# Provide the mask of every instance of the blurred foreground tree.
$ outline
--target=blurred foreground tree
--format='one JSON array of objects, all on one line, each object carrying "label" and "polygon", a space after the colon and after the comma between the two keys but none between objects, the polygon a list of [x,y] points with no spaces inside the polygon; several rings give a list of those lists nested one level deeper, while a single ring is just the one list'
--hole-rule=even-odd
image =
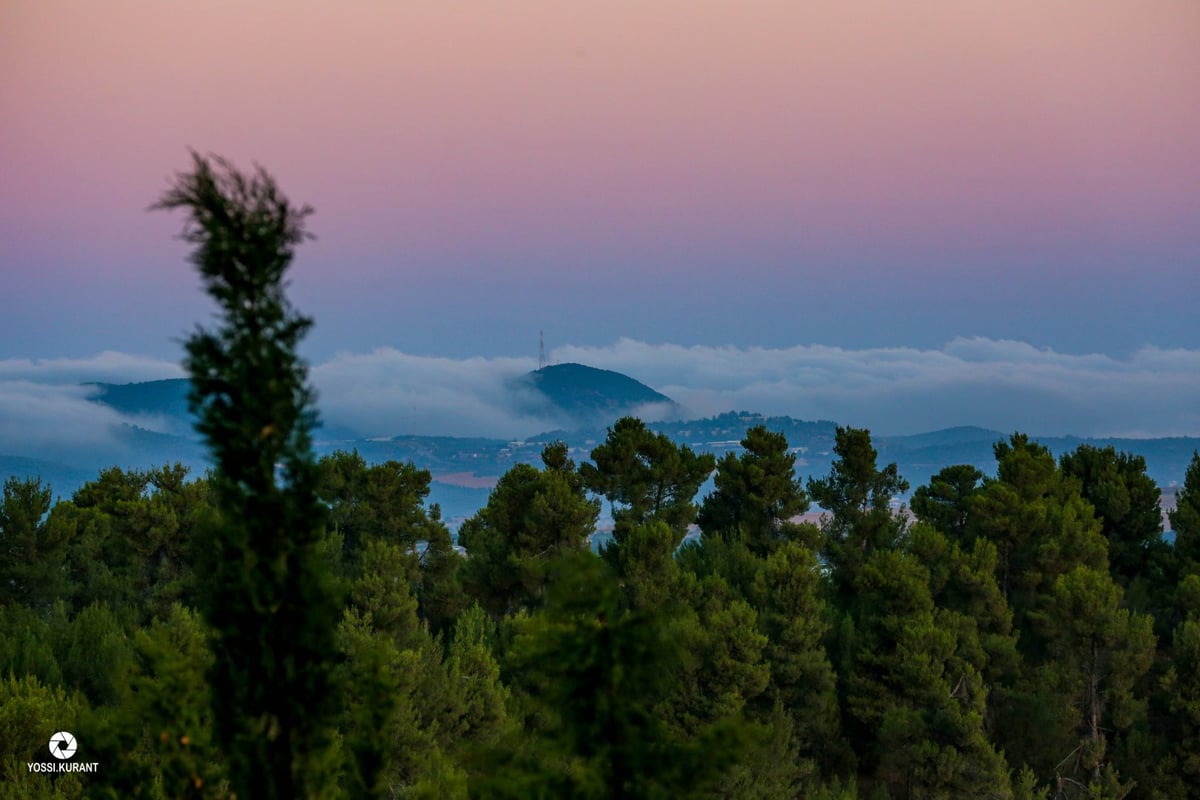
[{"label": "blurred foreground tree", "polygon": [[213,666],[211,676],[217,739],[226,754],[231,785],[238,796],[249,798],[304,798],[330,796],[335,778],[333,720],[339,705],[333,682],[334,636],[341,605],[319,550],[326,513],[316,494],[317,473],[309,436],[316,419],[306,366],[296,352],[312,321],[294,310],[285,295],[285,277],[295,246],[305,239],[304,221],[313,209],[290,204],[264,169],[246,176],[226,161],[193,154],[192,171],[181,173],[154,208],[187,212],[182,238],[196,247],[191,256],[207,291],[220,307],[219,324],[213,331],[200,328],[187,340],[185,365],[192,382],[188,403],[214,460],[212,487],[221,518],[210,527],[198,566],[199,602],[212,632]]}]

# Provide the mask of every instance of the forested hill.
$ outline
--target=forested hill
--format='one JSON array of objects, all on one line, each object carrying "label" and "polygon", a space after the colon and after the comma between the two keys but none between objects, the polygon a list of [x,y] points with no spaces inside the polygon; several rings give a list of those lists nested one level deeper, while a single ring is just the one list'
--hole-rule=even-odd
[{"label": "forested hill", "polygon": [[96,389],[91,399],[128,415],[146,415],[176,418],[188,417],[187,395],[190,382],[186,379],[180,378],[122,384],[100,383],[85,384]]},{"label": "forested hill", "polygon": [[623,415],[636,413],[648,406],[658,406],[659,416],[671,416],[679,410],[671,398],[630,377],[615,371],[600,369],[576,363],[565,363],[547,366],[529,373],[521,378],[520,383],[532,388],[569,419],[574,427],[606,424]]},{"label": "forested hill", "polygon": [[[573,429],[607,425],[622,416],[632,414],[643,416],[648,408],[653,408],[658,419],[676,416],[680,409],[671,398],[622,373],[574,363],[566,363],[548,366],[522,375],[511,386],[518,391],[528,389]],[[95,382],[84,385],[93,388],[92,400],[129,416],[152,417],[190,425],[187,398],[189,382],[185,379],[161,380],[120,384]]]}]

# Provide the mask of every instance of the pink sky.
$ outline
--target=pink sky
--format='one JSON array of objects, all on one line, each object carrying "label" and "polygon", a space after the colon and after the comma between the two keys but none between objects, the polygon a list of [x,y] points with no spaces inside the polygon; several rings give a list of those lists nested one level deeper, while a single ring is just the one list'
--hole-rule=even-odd
[{"label": "pink sky", "polygon": [[[536,322],[575,342],[606,342],[626,333],[665,341],[705,334],[745,344],[838,341],[835,313],[812,329],[790,322],[777,298],[764,297],[772,325],[656,327],[655,314],[717,314],[731,298],[753,303],[752,282],[771,294],[819,290],[834,310],[856,301],[861,284],[886,283],[870,307],[908,300],[935,316],[942,285],[947,306],[982,293],[995,298],[975,313],[951,309],[913,335],[943,342],[957,335],[1020,335],[1004,328],[1004,283],[1030,282],[1040,294],[1100,281],[1090,301],[1155,306],[1132,289],[1149,281],[1200,294],[1200,3],[1190,0],[707,2],[199,2],[8,0],[0,9],[0,315],[15,352],[52,335],[28,331],[43,317],[66,319],[87,343],[129,322],[138,306],[122,294],[132,281],[153,304],[141,336],[156,342],[180,333],[203,307],[172,237],[179,220],[143,212],[193,147],[268,166],[291,195],[318,207],[312,223],[320,238],[297,269],[297,286],[334,346],[363,349],[445,330],[421,309],[453,299],[470,308],[509,302],[514,315],[495,313],[459,340],[458,350],[513,347],[494,331],[526,323],[538,290],[555,306],[579,296],[598,303],[617,284],[646,296],[626,313],[632,331],[566,313]],[[1200,337],[1198,324],[1155,331],[1144,320],[1121,335],[1146,334],[1128,346]],[[713,285],[674,307],[656,294],[682,282]],[[120,319],[86,315],[97,298],[120,311]],[[1023,322],[1050,344],[1058,328],[1035,319]],[[357,319],[339,316],[338,304],[362,303]],[[1063,326],[1086,324],[1090,310],[1083,306]],[[899,317],[881,323],[880,338],[904,324]],[[473,282],[487,289],[479,298],[460,291]],[[389,326],[389,312],[414,320]]]}]

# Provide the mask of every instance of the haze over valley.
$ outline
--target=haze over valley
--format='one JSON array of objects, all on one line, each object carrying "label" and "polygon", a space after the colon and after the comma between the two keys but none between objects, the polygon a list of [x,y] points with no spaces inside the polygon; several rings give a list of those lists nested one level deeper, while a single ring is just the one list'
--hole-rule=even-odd
[{"label": "haze over valley", "polygon": [[[1014,430],[1031,431],[1058,456],[1086,442],[1143,455],[1149,475],[1168,491],[1180,482],[1200,438],[1146,435],[1189,428],[1200,392],[1173,392],[1133,435],[1085,425],[1088,419],[1130,420],[1128,397],[1157,397],[1163,385],[1200,385],[1193,353],[1143,352],[1125,362],[1101,357],[1071,358],[1009,342],[959,341],[938,352],[894,350],[856,353],[830,348],[795,348],[785,351],[660,347],[624,340],[609,348],[563,348],[553,353],[586,357],[602,364],[630,363],[669,382],[662,393],[620,372],[568,362],[530,371],[526,359],[431,360],[382,349],[367,356],[343,356],[314,368],[323,423],[316,436],[317,452],[356,451],[369,462],[409,461],[433,474],[431,497],[454,522],[482,508],[497,479],[516,463],[538,464],[544,445],[563,439],[575,460],[584,462],[618,416],[634,415],[698,452],[738,452],[747,430],[758,423],[785,434],[797,454],[797,474],[806,478],[828,472],[837,424],[878,425],[874,438],[882,458],[895,461],[914,487],[944,467],[965,462],[989,474],[993,467],[992,446]],[[168,362],[109,353],[85,362],[0,363],[0,407],[7,422],[0,431],[0,477],[42,477],[65,497],[108,465],[143,469],[178,462],[201,474],[210,464],[187,409],[187,380],[179,377],[117,384],[97,378],[178,374]],[[937,427],[937,419],[959,423]]]}]

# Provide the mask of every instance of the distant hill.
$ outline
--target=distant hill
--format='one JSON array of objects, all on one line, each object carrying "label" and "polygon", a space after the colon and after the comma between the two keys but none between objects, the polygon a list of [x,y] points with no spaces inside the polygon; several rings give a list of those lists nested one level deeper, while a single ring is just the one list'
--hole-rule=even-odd
[{"label": "distant hill", "polygon": [[695,448],[719,449],[726,445],[740,448],[740,441],[751,427],[762,425],[773,431],[784,434],[793,448],[817,451],[828,451],[832,449],[835,439],[837,423],[828,420],[806,421],[784,416],[767,416],[746,411],[728,412],[709,418],[652,423],[652,428],[678,441],[689,443]]},{"label": "distant hill", "polygon": [[1003,432],[972,426],[960,426],[914,435],[889,437],[891,441],[909,450],[984,443],[990,448],[993,443],[1005,437]]},{"label": "distant hill", "polygon": [[113,408],[123,414],[164,416],[185,420],[189,418],[187,399],[189,384],[187,379],[179,378],[124,384],[94,383],[85,385],[96,387],[96,393],[89,399]]},{"label": "distant hill", "polygon": [[[190,380],[181,378],[123,384],[97,383],[83,384],[95,388],[89,399],[93,402],[107,406],[127,416],[153,417],[164,421],[170,434],[192,439],[197,436],[194,430],[194,420],[188,409],[187,396],[190,384]],[[357,438],[360,434],[344,428],[331,427],[318,422],[317,432],[322,438],[345,439]]]},{"label": "distant hill", "polygon": [[582,428],[608,424],[622,416],[635,413],[649,406],[659,406],[657,416],[671,416],[679,409],[672,399],[630,377],[614,371],[595,368],[575,363],[568,363],[548,366],[528,373],[519,382],[532,388],[545,399],[554,410],[565,416],[571,427]]},{"label": "distant hill", "polygon": [[189,380],[180,378],[123,384],[97,383],[83,384],[93,390],[88,399],[95,403],[109,407],[126,417],[134,424],[147,426],[164,433],[187,438],[194,438],[193,421],[188,409],[187,396],[190,384]]},{"label": "distant hill", "polygon": [[[448,519],[470,515],[487,500],[488,487],[515,463],[540,463],[540,452],[547,442],[561,439],[569,445],[571,458],[582,463],[605,437],[607,427],[622,415],[655,412],[669,421],[649,422],[647,426],[697,450],[718,455],[738,451],[748,428],[760,424],[784,434],[797,458],[797,474],[802,478],[826,476],[831,466],[837,423],[828,420],[811,421],[739,411],[686,421],[674,419],[680,409],[669,397],[621,373],[574,364],[559,364],[529,373],[517,380],[521,394],[533,396],[539,411],[561,418],[562,428],[517,440],[414,435],[368,438],[349,430],[321,429],[313,446],[319,456],[338,450],[357,450],[368,462],[409,461],[434,473],[430,500],[441,504]],[[79,447],[48,452],[0,453],[0,478],[40,476],[61,496],[69,494],[104,467],[146,468],[180,461],[198,473],[207,468],[207,451],[193,428],[186,401],[188,381],[179,379],[119,385],[96,383],[91,399],[125,414],[130,423],[112,426],[100,443],[80,441]],[[987,474],[995,474],[994,444],[1008,433],[976,427],[958,427],[907,436],[872,436],[881,463],[895,462],[913,489],[929,481],[930,476],[951,464],[972,464]],[[1146,459],[1148,473],[1167,492],[1182,481],[1200,438],[1129,439],[1084,439],[1073,437],[1037,437],[1056,457],[1085,443],[1141,455]]]}]

